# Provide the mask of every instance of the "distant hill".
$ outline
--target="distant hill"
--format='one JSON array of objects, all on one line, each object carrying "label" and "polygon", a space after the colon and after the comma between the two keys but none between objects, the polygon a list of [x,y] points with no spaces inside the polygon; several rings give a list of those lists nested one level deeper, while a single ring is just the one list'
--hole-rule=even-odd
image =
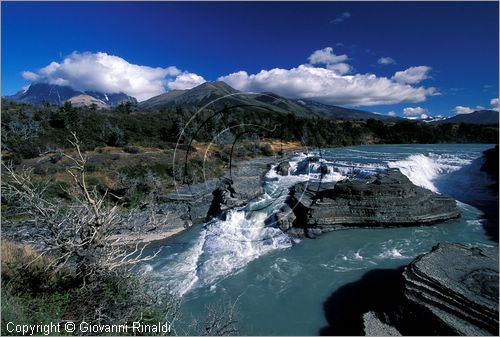
[{"label": "distant hill", "polygon": [[308,108],[317,115],[328,118],[357,120],[358,119],[369,119],[386,120],[386,121],[393,120],[397,120],[401,118],[384,115],[377,114],[369,112],[363,110],[353,109],[330,105],[328,105],[313,101],[309,100],[296,100],[297,103],[299,103]]},{"label": "distant hill", "polygon": [[283,97],[271,92],[267,92],[256,94],[243,93],[233,88],[224,82],[221,81],[217,82],[206,82],[196,87],[189,90],[174,90],[139,103],[139,107],[151,109],[163,107],[171,108],[175,107],[192,108],[200,108],[209,103],[213,103],[207,108],[220,109],[225,106],[244,105],[254,105],[280,112],[287,113],[291,113],[297,116],[306,117],[325,117],[333,119],[349,119],[354,120],[363,119],[396,120],[397,118],[377,114],[361,110],[352,109],[322,104],[317,102],[290,99]]},{"label": "distant hill", "polygon": [[90,91],[84,92],[76,90],[69,86],[63,86],[44,83],[34,83],[25,91],[21,91],[14,95],[5,97],[7,99],[19,102],[40,105],[46,102],[51,104],[60,105],[69,100],[70,102],[82,105],[95,103],[100,107],[113,107],[128,101],[135,103],[138,101],[134,98],[123,93],[103,93],[95,91]]},{"label": "distant hill", "polygon": [[73,106],[77,107],[88,106],[94,104],[99,108],[106,108],[107,106],[105,102],[89,95],[81,94],[83,95],[80,95],[74,96],[68,99],[67,101],[71,102]]},{"label": "distant hill", "polygon": [[458,115],[445,119],[433,122],[430,124],[462,123],[477,124],[485,125],[494,124],[499,124],[499,112],[494,110],[481,110],[466,114],[462,114]]}]

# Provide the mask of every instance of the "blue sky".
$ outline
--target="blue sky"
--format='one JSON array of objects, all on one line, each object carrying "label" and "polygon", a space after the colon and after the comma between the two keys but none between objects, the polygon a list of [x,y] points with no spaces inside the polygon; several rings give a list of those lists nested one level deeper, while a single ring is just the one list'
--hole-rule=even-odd
[{"label": "blue sky", "polygon": [[[354,106],[381,113],[394,112],[399,115],[416,116],[422,113],[430,115],[447,115],[473,110],[478,106],[491,108],[491,100],[498,97],[499,50],[498,39],[498,2],[316,2],[202,3],[68,2],[24,3],[2,2],[2,95],[13,94],[33,81],[49,81],[87,89],[94,85],[97,89],[115,91],[119,88],[142,99],[175,88],[183,89],[207,81],[222,79],[241,90],[252,91],[272,91],[295,98],[312,98],[331,104]],[[118,69],[126,69],[126,73],[117,73]]]}]

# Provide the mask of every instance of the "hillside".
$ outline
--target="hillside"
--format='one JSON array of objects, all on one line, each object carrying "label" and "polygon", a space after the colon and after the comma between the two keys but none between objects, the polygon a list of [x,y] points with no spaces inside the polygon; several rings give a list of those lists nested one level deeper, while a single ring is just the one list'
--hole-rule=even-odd
[{"label": "hillside", "polygon": [[494,110],[478,110],[480,111],[475,111],[469,114],[462,114],[454,116],[450,118],[445,119],[433,122],[430,123],[434,124],[457,123],[463,123],[485,125],[490,125],[499,124],[499,112]]},{"label": "hillside", "polygon": [[363,119],[371,119],[383,120],[388,121],[401,119],[401,118],[384,115],[376,114],[374,113],[356,109],[352,109],[336,106],[328,105],[313,101],[309,100],[296,100],[296,102],[304,106],[309,109],[317,115],[327,118],[342,119],[350,119],[354,120]]},{"label": "hillside", "polygon": [[218,82],[206,82],[196,87],[189,90],[174,90],[151,98],[138,104],[140,108],[150,109],[180,107],[184,109],[196,110],[208,104],[207,108],[214,110],[221,109],[227,106],[243,105],[259,107],[266,110],[292,114],[303,117],[322,117],[334,119],[357,120],[362,119],[397,120],[393,117],[380,115],[366,111],[327,105],[312,101],[294,100],[283,97],[271,92],[255,93],[244,93],[237,90],[226,84],[225,82],[220,81]]}]

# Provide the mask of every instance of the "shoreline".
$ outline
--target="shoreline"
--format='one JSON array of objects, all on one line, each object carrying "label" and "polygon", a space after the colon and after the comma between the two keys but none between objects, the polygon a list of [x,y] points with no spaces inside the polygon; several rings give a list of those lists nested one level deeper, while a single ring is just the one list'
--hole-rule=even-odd
[{"label": "shoreline", "polygon": [[[275,164],[292,157],[296,154],[297,150],[285,151],[282,155],[278,155],[267,157],[261,156],[237,162],[232,165],[232,169],[233,185],[242,188],[241,184],[248,184],[253,185],[253,190],[262,190],[261,193],[243,193],[248,197],[241,200],[244,205],[263,194],[263,187],[265,176],[273,164]],[[194,227],[210,221],[210,219],[205,219],[201,221],[194,221],[187,225],[165,225],[163,230],[146,233],[125,233],[115,234],[111,236],[112,240],[119,240],[116,244],[131,246],[138,244],[147,244],[149,248],[166,244],[176,237],[186,232]],[[198,199],[206,197],[212,197],[213,190],[207,190],[203,193],[199,194],[192,194],[191,198],[184,193],[186,189],[195,190],[200,187],[204,188],[208,185],[217,188],[218,182],[228,178],[230,169],[226,169],[226,174],[222,177],[210,179],[209,181],[190,185],[182,185],[178,186],[176,191],[170,192],[167,196],[169,201],[155,204],[149,207],[157,207],[194,202]],[[254,174],[249,177],[243,177],[240,173],[245,173],[250,169]],[[225,209],[224,213],[230,210],[240,205],[234,205],[236,206]],[[257,179],[259,183],[257,188],[255,185]],[[244,181],[238,181],[240,177]],[[246,172],[238,172],[242,170]]]}]

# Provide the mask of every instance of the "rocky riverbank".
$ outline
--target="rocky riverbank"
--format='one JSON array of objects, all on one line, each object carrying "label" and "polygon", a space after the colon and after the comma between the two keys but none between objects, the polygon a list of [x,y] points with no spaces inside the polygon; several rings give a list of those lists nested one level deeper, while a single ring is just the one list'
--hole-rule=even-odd
[{"label": "rocky riverbank", "polygon": [[[264,178],[271,164],[278,159],[274,157],[259,157],[244,161],[234,162],[230,170],[228,168],[225,177],[207,180],[203,183],[188,185],[178,185],[175,191],[159,197],[160,202],[146,204],[129,214],[123,213],[125,227],[115,229],[112,239],[123,244],[129,244],[142,243],[165,240],[179,234],[194,225],[203,223],[212,218],[223,215],[228,209],[246,204],[250,200],[262,194]],[[35,238],[38,229],[32,221],[12,221],[4,220],[2,224],[2,237],[16,242],[36,242]]]},{"label": "rocky riverbank", "polygon": [[323,335],[369,335],[373,336],[388,335],[498,335],[499,331],[498,324],[499,320],[498,303],[499,298],[498,285],[499,281],[498,270],[498,247],[470,247],[454,243],[439,243],[430,252],[418,257],[403,269],[369,271],[358,281],[345,285],[330,296],[324,304],[325,315],[330,324],[319,332]]},{"label": "rocky riverbank", "polygon": [[337,183],[307,182],[296,184],[291,190],[287,208],[275,215],[277,222],[282,230],[287,230],[296,235],[314,236],[326,232],[338,229],[357,227],[375,227],[408,226],[430,224],[455,218],[460,216],[455,200],[443,195],[438,194],[415,185],[397,169],[390,169],[367,178],[359,179],[345,179]]},{"label": "rocky riverbank", "polygon": [[440,243],[432,249],[432,251],[417,258],[405,268],[403,273],[405,289],[404,293],[407,300],[424,308],[434,316],[435,320],[445,325],[457,335],[498,335],[499,329],[499,276],[498,272],[499,254],[498,247],[468,247],[460,244]]}]

